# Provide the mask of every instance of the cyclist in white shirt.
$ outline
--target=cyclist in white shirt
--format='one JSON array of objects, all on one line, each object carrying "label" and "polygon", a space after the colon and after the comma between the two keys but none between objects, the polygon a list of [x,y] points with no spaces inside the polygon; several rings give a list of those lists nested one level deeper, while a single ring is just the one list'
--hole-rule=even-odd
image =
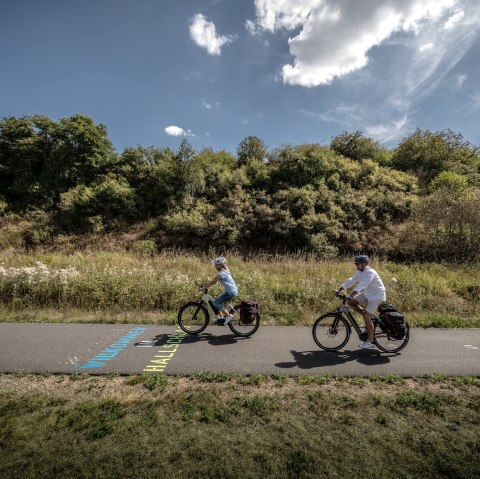
[{"label": "cyclist in white shirt", "polygon": [[[353,307],[363,316],[367,330],[368,335],[368,339],[359,346],[364,349],[370,349],[374,347],[373,339],[374,333],[374,326],[372,321],[372,317],[377,311],[380,304],[386,301],[386,289],[381,279],[376,271],[372,268],[368,266],[369,258],[365,255],[359,255],[354,257],[354,261],[357,270],[353,276],[344,282],[342,286],[337,290],[337,294],[351,286],[356,285],[354,290],[351,295],[351,299],[348,300],[348,304]],[[359,304],[365,307],[363,309],[358,308]]]}]

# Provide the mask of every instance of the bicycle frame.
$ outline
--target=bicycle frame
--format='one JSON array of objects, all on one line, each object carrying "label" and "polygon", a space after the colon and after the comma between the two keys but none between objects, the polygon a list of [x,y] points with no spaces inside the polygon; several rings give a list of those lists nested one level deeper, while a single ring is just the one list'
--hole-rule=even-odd
[{"label": "bicycle frame", "polygon": [[[204,304],[209,312],[213,317],[215,320],[220,319],[218,315],[219,311],[214,302],[214,298],[210,295],[208,293],[208,289],[204,289],[204,292],[202,296],[202,304]],[[234,308],[232,304],[231,303],[227,303],[226,308],[230,313],[234,313]]]},{"label": "bicycle frame", "polygon": [[362,334],[362,331],[355,318],[351,312],[349,307],[344,304],[341,305],[343,306],[338,307],[337,310],[337,314],[341,315],[344,313],[348,320],[350,324],[354,328],[358,335]]},{"label": "bicycle frame", "polygon": [[[362,331],[351,311],[354,307],[350,307],[345,304],[346,300],[346,296],[339,296],[343,298],[343,302],[341,306],[337,308],[337,315],[341,315],[344,313],[348,321],[357,333],[359,337],[366,332]],[[376,315],[372,315],[372,321],[374,326],[381,321]]]}]

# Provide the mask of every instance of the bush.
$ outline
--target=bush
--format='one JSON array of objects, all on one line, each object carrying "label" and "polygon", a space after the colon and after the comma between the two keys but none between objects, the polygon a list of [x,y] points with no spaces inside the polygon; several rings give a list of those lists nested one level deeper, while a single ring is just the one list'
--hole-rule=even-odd
[{"label": "bush", "polygon": [[157,249],[155,241],[149,240],[141,240],[133,243],[132,247],[132,251],[137,254],[147,256],[152,256],[156,253]]}]

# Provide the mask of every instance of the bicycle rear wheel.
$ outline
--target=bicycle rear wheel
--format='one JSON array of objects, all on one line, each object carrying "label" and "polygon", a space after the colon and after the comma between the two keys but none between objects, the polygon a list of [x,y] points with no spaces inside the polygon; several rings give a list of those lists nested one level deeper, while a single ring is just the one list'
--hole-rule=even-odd
[{"label": "bicycle rear wheel", "polygon": [[180,308],[178,315],[178,323],[182,330],[190,334],[198,334],[206,328],[209,322],[209,314],[206,308],[199,302],[188,302]]},{"label": "bicycle rear wheel", "polygon": [[396,353],[394,352],[398,352],[404,348],[407,344],[409,340],[409,325],[406,321],[406,325],[405,336],[401,339],[396,339],[392,337],[386,332],[383,330],[378,322],[375,323],[374,340],[375,345],[382,351]]},{"label": "bicycle rear wheel", "polygon": [[350,326],[343,316],[332,313],[327,313],[316,320],[312,329],[313,338],[318,346],[323,349],[329,351],[333,351],[338,350],[347,344],[350,336],[351,330]]},{"label": "bicycle rear wheel", "polygon": [[242,337],[248,337],[254,334],[258,330],[260,323],[260,315],[258,311],[256,312],[254,322],[247,324],[243,323],[240,318],[240,310],[241,304],[234,307],[233,319],[227,324],[235,335]]}]

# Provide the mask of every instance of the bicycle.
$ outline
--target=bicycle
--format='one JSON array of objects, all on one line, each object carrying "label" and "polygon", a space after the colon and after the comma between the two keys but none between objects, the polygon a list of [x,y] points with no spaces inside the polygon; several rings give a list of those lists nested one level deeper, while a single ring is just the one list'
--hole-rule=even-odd
[{"label": "bicycle", "polygon": [[[346,345],[350,338],[352,326],[357,333],[360,340],[365,341],[368,336],[367,331],[362,329],[358,324],[350,310],[353,308],[346,305],[347,295],[337,295],[342,301],[342,305],[334,312],[329,312],[319,317],[315,322],[312,329],[313,339],[319,347],[327,351],[335,351],[340,349]],[[374,325],[374,337],[373,342],[382,352],[398,352],[406,346],[409,340],[409,324],[405,321],[406,326],[405,335],[402,339],[396,339],[389,335],[388,331],[386,326],[380,317],[373,316],[372,320]]]},{"label": "bicycle", "polygon": [[[188,302],[181,307],[178,314],[178,323],[181,329],[189,334],[197,335],[206,329],[210,321],[211,314],[216,322],[219,319],[218,310],[214,302],[214,298],[208,294],[208,288],[203,288],[203,293],[201,301],[194,301]],[[233,317],[228,324],[231,331],[236,335],[242,337],[248,337],[254,334],[258,330],[260,323],[260,315],[257,309],[254,321],[248,324],[242,322],[240,316],[240,304],[234,306],[228,302],[226,308]]]}]

